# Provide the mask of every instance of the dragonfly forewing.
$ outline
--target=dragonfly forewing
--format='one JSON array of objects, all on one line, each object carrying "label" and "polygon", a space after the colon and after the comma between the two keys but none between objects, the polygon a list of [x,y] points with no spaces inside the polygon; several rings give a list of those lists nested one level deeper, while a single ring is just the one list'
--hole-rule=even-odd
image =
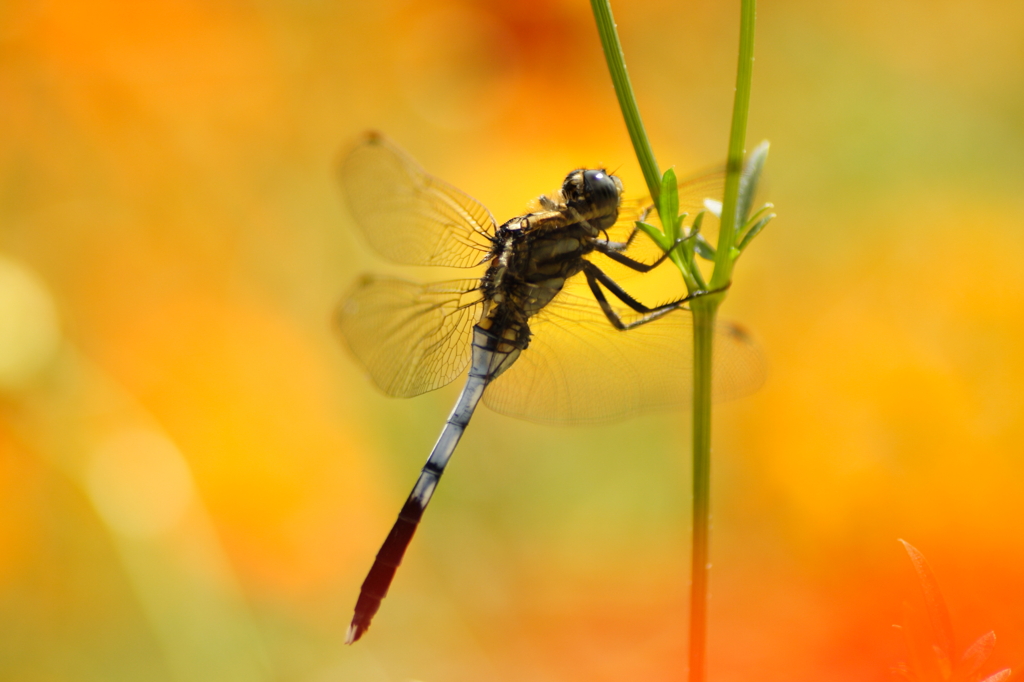
[{"label": "dragonfly forewing", "polygon": [[488,209],[471,197],[448,184],[426,173],[419,165],[381,134],[372,131],[363,136],[341,160],[338,170],[344,196],[355,221],[372,247],[383,257],[400,264],[454,267],[470,267],[478,265],[491,250],[495,221]]}]

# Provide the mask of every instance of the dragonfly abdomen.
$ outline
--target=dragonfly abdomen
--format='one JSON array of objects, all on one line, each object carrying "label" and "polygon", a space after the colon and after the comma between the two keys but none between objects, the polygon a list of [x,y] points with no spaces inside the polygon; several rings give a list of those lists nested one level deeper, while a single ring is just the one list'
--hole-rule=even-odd
[{"label": "dragonfly abdomen", "polygon": [[482,396],[487,384],[515,361],[522,350],[500,335],[479,326],[474,327],[473,358],[465,386],[413,488],[362,585],[346,640],[350,644],[356,641],[365,633],[385,596],[437,485]]}]

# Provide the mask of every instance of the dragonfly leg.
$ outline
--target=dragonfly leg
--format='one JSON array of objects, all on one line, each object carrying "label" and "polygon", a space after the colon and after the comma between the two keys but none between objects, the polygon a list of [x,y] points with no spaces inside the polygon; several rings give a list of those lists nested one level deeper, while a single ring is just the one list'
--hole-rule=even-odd
[{"label": "dragonfly leg", "polygon": [[[599,251],[606,253],[601,247],[602,244],[608,251],[622,252],[626,251],[632,243],[641,230],[635,224],[626,240],[621,242],[613,242],[608,239],[607,231],[601,230],[605,235],[605,239],[597,242]],[[646,220],[647,214],[646,210],[637,222]]]},{"label": "dragonfly leg", "polygon": [[[724,288],[712,291],[699,291],[677,300],[654,307],[648,307],[638,301],[624,290],[612,279],[595,265],[587,261],[583,270],[590,288],[609,321],[618,330],[628,330],[654,320],[680,307],[684,303],[698,297],[722,291]],[[624,322],[619,314],[613,309],[604,292],[601,285],[629,307],[644,316],[631,322]]]},{"label": "dragonfly leg", "polygon": [[632,237],[628,241],[619,243],[603,241],[595,241],[595,250],[607,256],[613,260],[634,270],[643,273],[648,272],[664,262],[674,250],[684,243],[684,239],[677,240],[669,250],[664,252],[654,263],[649,264],[638,261],[623,254],[622,252],[629,244]]},{"label": "dragonfly leg", "polygon": [[622,252],[628,249],[640,231],[637,223],[642,222],[646,222],[650,213],[654,210],[655,206],[652,204],[643,209],[640,215],[636,221],[627,239],[622,242],[612,242],[607,239],[607,232],[605,232],[606,237],[605,244],[612,250]]},{"label": "dragonfly leg", "polygon": [[547,195],[541,195],[538,200],[542,208],[547,211],[553,211],[558,210],[559,206],[557,202],[556,202]]}]

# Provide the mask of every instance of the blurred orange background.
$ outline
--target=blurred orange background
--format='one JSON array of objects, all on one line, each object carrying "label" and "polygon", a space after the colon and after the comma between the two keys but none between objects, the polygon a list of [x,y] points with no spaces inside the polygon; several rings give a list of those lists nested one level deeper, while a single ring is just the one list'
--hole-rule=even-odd
[{"label": "blurred orange background", "polygon": [[[374,3],[7,0],[0,8],[0,678],[7,680],[597,681],[682,679],[685,669],[689,502],[688,418],[668,413],[595,428],[551,428],[478,412],[372,631],[353,648],[341,645],[359,586],[458,392],[453,386],[410,401],[386,400],[369,385],[329,328],[332,309],[358,272],[398,270],[376,259],[356,235],[331,173],[338,151],[366,127],[384,130],[432,172],[480,199],[503,221],[579,165],[614,167],[635,193],[642,187],[586,2],[380,1]],[[781,214],[741,260],[724,314],[754,330],[772,367],[769,381],[756,396],[718,407],[715,420],[710,680],[882,680],[903,652],[892,625],[917,588],[899,536],[927,554],[945,590],[961,646],[991,628],[999,638],[992,669],[1024,663],[1024,192],[1024,5],[1003,0],[828,3],[792,0],[760,4],[749,142],[773,142],[763,194]],[[736,59],[738,3],[647,1],[614,6],[631,73],[660,164],[684,173],[720,162],[725,152]]]}]

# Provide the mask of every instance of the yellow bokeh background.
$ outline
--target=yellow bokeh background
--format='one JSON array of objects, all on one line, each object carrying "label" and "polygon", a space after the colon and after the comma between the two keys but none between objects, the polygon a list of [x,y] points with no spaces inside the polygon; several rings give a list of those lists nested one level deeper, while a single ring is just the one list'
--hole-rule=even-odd
[{"label": "yellow bokeh background", "polygon": [[[457,386],[407,401],[385,399],[366,381],[330,327],[339,296],[361,271],[403,272],[375,257],[357,235],[332,175],[338,152],[366,128],[382,129],[432,172],[480,199],[503,221],[578,166],[615,168],[635,196],[643,184],[620,117],[586,2],[445,0],[199,2],[194,0],[5,0],[0,11],[0,677],[13,682],[108,680],[405,682],[677,680],[685,671],[689,503],[688,418],[678,412],[599,427],[546,428],[479,411],[371,631],[353,648],[342,644],[358,587],[455,398]],[[913,542],[930,559],[947,596],[960,648],[990,628],[999,638],[992,666],[1024,666],[1024,94],[1024,6],[1004,1],[760,2],[749,141],[773,142],[762,194],[780,214],[741,261],[723,313],[753,331],[771,368],[758,394],[716,409],[710,680],[882,679],[903,654],[894,624],[917,588],[897,537]],[[616,2],[616,19],[658,160],[682,174],[719,163],[725,150],[734,77],[739,3]]]}]

